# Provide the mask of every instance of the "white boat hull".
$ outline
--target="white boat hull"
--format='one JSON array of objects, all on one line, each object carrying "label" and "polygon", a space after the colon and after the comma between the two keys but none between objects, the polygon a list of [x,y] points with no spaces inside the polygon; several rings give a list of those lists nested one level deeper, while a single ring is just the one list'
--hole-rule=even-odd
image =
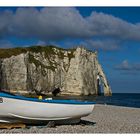
[{"label": "white boat hull", "polygon": [[2,101],[4,102],[0,103],[0,122],[15,122],[19,121],[22,122],[22,121],[26,122],[43,121],[58,120],[75,119],[83,117],[89,115],[92,111],[94,107],[94,104],[67,104],[44,102],[38,102],[25,100],[15,99],[14,98],[0,97],[1,98],[4,100]]}]

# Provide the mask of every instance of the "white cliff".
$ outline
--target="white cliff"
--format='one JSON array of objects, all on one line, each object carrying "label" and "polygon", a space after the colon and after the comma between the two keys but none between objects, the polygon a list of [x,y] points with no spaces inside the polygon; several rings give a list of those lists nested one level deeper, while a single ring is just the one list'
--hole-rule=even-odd
[{"label": "white cliff", "polygon": [[[0,50],[0,88],[3,90],[7,90],[11,92],[28,93],[34,93],[35,91],[39,91],[47,94],[51,92],[56,88],[61,88],[62,93],[74,95],[85,95],[98,94],[97,79],[98,74],[101,77],[104,89],[104,95],[111,95],[111,91],[104,73],[97,59],[97,52],[92,52],[80,47],[73,49],[66,50],[54,47],[31,47],[20,50],[20,48],[17,50]],[[10,55],[8,51],[12,52]]]}]

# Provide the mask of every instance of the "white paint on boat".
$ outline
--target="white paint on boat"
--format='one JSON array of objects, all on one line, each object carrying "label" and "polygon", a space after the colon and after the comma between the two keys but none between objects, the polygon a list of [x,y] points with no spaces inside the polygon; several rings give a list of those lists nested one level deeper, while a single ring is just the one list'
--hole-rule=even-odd
[{"label": "white paint on boat", "polygon": [[3,100],[2,104],[1,102],[0,105],[0,122],[5,121],[8,121],[6,120],[7,119],[3,120],[3,118],[13,118],[19,120],[17,119],[35,120],[41,120],[45,121],[50,120],[63,120],[67,119],[80,118],[89,115],[92,111],[94,107],[94,104],[81,104],[57,103],[52,103],[48,101],[44,102],[40,102],[24,100],[16,99],[12,98],[2,97],[0,96]]},{"label": "white paint on boat", "polygon": [[0,121],[2,123],[9,123],[11,121],[1,120]]}]

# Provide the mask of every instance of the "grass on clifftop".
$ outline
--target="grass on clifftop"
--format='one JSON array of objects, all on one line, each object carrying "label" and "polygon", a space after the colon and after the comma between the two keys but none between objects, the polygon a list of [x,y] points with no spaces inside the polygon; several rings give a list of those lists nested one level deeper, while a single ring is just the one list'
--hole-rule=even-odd
[{"label": "grass on clifftop", "polygon": [[0,49],[0,58],[8,58],[12,56],[16,56],[21,54],[23,53],[27,53],[28,51],[31,52],[36,53],[40,53],[45,52],[45,55],[46,57],[51,54],[52,55],[56,54],[54,50],[55,47],[57,50],[60,50],[58,54],[60,58],[64,58],[64,54],[63,51],[70,51],[72,52],[76,49],[65,49],[54,46],[50,46],[52,45],[48,46],[34,46],[23,48],[18,47],[16,48]]},{"label": "grass on clifftop", "polygon": [[22,53],[26,53],[28,51],[24,48],[11,48],[7,49],[0,49],[0,58],[9,58],[9,57],[18,55]]},{"label": "grass on clifftop", "polygon": [[[75,57],[74,56],[74,51],[77,49],[65,49],[54,46],[30,46],[32,47],[20,48],[14,48],[4,49],[0,49],[0,59],[9,58],[12,56],[15,56],[20,55],[20,54],[29,52],[29,63],[34,63],[36,67],[36,68],[41,67],[42,73],[46,74],[45,73],[45,69],[50,69],[54,72],[57,67],[57,63],[56,62],[52,60],[55,56],[56,55],[57,55],[59,59],[64,59],[64,57],[68,57],[70,63],[71,58]],[[45,58],[49,61],[48,65],[44,65],[43,63],[36,59],[33,53],[41,53],[39,54],[44,55]],[[65,51],[68,51],[68,54],[66,55],[65,56]]]}]

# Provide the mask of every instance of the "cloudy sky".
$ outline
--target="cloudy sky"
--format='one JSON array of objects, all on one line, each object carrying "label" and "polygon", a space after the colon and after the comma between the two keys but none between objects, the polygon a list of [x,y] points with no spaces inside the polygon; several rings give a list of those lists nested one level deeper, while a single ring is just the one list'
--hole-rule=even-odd
[{"label": "cloudy sky", "polygon": [[140,79],[140,7],[130,8],[100,7],[63,7],[59,8],[53,7],[54,8],[42,7],[29,7],[31,8],[15,7],[12,8],[8,7],[0,7],[0,48],[23,47],[33,45],[42,45],[51,44],[59,46],[64,48],[68,48],[73,47],[79,45],[83,45],[89,49],[98,51],[98,57],[114,93],[140,93],[140,85],[139,87]]}]

